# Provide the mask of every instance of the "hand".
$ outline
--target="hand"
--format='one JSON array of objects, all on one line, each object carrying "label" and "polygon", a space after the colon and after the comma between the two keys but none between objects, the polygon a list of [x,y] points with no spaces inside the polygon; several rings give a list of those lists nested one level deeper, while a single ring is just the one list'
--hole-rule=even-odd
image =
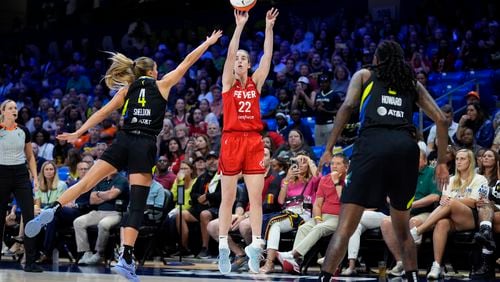
[{"label": "hand", "polygon": [[287,174],[287,178],[290,179],[295,177],[299,175],[299,170],[298,165],[295,164],[291,166],[290,167]]},{"label": "hand", "polygon": [[459,121],[459,124],[463,126],[468,119],[469,121],[469,117],[466,113],[464,116],[463,114]]},{"label": "hand", "polygon": [[274,8],[271,8],[266,14],[266,27],[274,28],[273,27],[274,25],[277,17],[279,14],[279,13],[278,9]]},{"label": "hand", "polygon": [[321,157],[318,165],[321,169],[325,164],[329,164],[333,156],[332,153],[327,150],[325,150],[325,151]]},{"label": "hand", "polygon": [[441,206],[445,206],[449,205],[450,201],[450,197],[448,196],[442,196],[440,200],[440,204]]},{"label": "hand", "polygon": [[13,213],[8,213],[10,214],[6,217],[11,220],[15,220],[16,219],[16,215],[14,211]]},{"label": "hand", "polygon": [[438,189],[442,191],[442,190],[446,190],[447,185],[448,187],[449,179],[449,172],[446,164],[442,163],[437,165],[435,169],[435,174],[438,186]]},{"label": "hand", "polygon": [[63,133],[56,136],[57,139],[60,140],[66,140],[70,143],[74,143],[80,136],[81,135],[76,132],[72,132],[74,133]]},{"label": "hand", "polygon": [[214,30],[210,36],[207,36],[206,41],[207,42],[211,45],[215,44],[217,41],[222,35],[222,30]]},{"label": "hand", "polygon": [[39,187],[38,179],[35,178],[33,181],[33,188],[34,192],[38,191]]},{"label": "hand", "polygon": [[236,21],[236,25],[239,26],[243,26],[247,22],[249,17],[249,13],[247,12],[239,11],[235,9],[234,12],[235,19]]},{"label": "hand", "polygon": [[237,215],[236,218],[233,219],[230,229],[232,231],[236,231],[234,230],[238,229],[240,222],[244,220],[246,218],[242,215]]},{"label": "hand", "polygon": [[200,204],[204,204],[207,200],[206,198],[206,194],[204,194],[200,196],[199,195],[198,199],[197,199]]},{"label": "hand", "polygon": [[332,170],[330,174],[331,178],[334,183],[339,183],[340,178],[341,174],[338,172],[334,170]]}]

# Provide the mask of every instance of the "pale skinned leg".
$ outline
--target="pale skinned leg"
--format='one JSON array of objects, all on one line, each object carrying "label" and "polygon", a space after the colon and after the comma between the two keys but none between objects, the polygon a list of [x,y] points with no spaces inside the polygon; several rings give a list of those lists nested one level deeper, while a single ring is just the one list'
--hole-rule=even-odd
[{"label": "pale skinned leg", "polygon": [[250,219],[248,218],[241,221],[238,228],[239,228],[240,233],[244,240],[247,245],[251,243],[252,239],[252,231],[250,221]]},{"label": "pale skinned leg", "polygon": [[208,225],[208,224],[212,219],[212,215],[210,211],[206,210],[205,210],[201,212],[200,217],[200,225],[202,240],[202,247],[208,248],[209,238],[208,229],[207,231]]},{"label": "pale skinned leg", "polygon": [[452,228],[452,224],[450,219],[446,218],[447,219],[442,219],[437,222],[434,229],[433,234],[433,249],[434,259],[437,263],[441,265],[444,252],[447,241],[448,235]]},{"label": "pale skinned leg", "polygon": [[[91,167],[87,174],[79,181],[75,184],[69,188],[58,198],[58,202],[63,206],[75,200],[82,194],[92,189],[98,183],[103,179],[108,176],[116,172],[116,168],[107,162],[102,160],[97,160],[95,164]],[[148,182],[151,183],[151,180]],[[132,184],[132,177],[131,182]]]},{"label": "pale skinned leg", "polygon": [[238,175],[231,176],[221,175],[221,193],[222,199],[221,204],[219,210],[219,236],[227,236],[231,225],[232,209],[236,196]]},{"label": "pale skinned leg", "polygon": [[433,237],[434,251],[434,258],[437,263],[441,264],[447,240],[447,236],[449,232],[468,230],[474,229],[474,221],[471,209],[460,201],[452,201],[449,206],[451,211],[450,218],[441,220],[437,223],[434,229]]},{"label": "pale skinned leg", "polygon": [[180,224],[182,224],[182,234],[180,234],[181,238],[181,246],[187,249],[188,245],[189,235],[189,229],[187,223],[198,222],[198,221],[189,211],[183,210],[182,213],[182,222],[180,222],[180,215],[176,215],[176,226],[179,233],[180,231]]},{"label": "pale skinned leg", "polygon": [[450,205],[453,200],[451,200],[449,205],[443,206],[441,205],[436,208],[429,216],[417,229],[418,234],[422,234],[432,229],[432,228],[439,220],[447,217],[450,215],[451,211]]},{"label": "pale skinned leg", "polygon": [[245,184],[246,184],[249,197],[250,207],[250,221],[252,232],[252,236],[261,236],[262,226],[262,191],[264,184],[264,174],[247,175],[244,175]]},{"label": "pale skinned leg", "polygon": [[[208,223],[207,228],[208,233],[211,237],[217,241],[219,240],[219,219],[214,219]],[[228,241],[229,249],[233,252],[238,256],[243,256],[244,252],[242,248],[232,240],[231,236],[228,236]],[[232,220],[236,218],[235,214],[234,216],[233,214],[232,219]]]}]

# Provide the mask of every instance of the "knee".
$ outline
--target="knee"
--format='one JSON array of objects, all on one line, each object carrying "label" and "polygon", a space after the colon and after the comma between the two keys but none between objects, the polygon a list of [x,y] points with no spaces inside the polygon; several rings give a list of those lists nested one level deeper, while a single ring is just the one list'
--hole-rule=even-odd
[{"label": "knee", "polygon": [[73,221],[73,227],[76,229],[84,229],[86,227],[85,224],[85,220],[83,218],[79,217],[77,218]]},{"label": "knee", "polygon": [[381,232],[384,233],[390,232],[392,227],[392,222],[390,218],[391,217],[387,217],[383,219],[382,220],[380,226]]},{"label": "knee", "polygon": [[110,227],[108,223],[103,220],[102,220],[98,223],[97,228],[98,226],[98,231],[100,232],[104,231],[105,232],[109,232]]},{"label": "knee", "polygon": [[212,218],[212,215],[210,211],[206,210],[205,210],[201,212],[200,217],[200,221],[204,223],[208,223]]},{"label": "knee", "polygon": [[210,236],[215,239],[216,239],[218,231],[218,225],[216,221],[217,220],[211,220],[207,225],[207,231]]},{"label": "knee", "polygon": [[422,224],[422,221],[420,219],[416,218],[411,218],[410,221],[410,228],[412,228],[418,226]]},{"label": "knee", "polygon": [[434,233],[441,234],[442,234],[449,233],[447,232],[451,229],[451,225],[449,220],[447,219],[440,219],[436,224],[434,228]]}]

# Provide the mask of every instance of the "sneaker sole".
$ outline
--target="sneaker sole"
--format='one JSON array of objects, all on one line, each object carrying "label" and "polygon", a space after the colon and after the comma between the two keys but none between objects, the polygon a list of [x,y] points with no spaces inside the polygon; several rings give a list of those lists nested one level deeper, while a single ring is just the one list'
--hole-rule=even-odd
[{"label": "sneaker sole", "polygon": [[113,267],[112,266],[111,271],[123,277],[129,281],[132,282],[140,282],[140,281],[137,275],[132,276],[130,271],[117,265]]},{"label": "sneaker sole", "polygon": [[42,212],[36,217],[27,223],[25,229],[25,235],[31,238],[35,237],[40,232],[42,227],[46,225],[52,221],[54,217],[54,213],[53,210],[42,210]]},{"label": "sneaker sole", "polygon": [[248,265],[250,272],[255,273],[259,273],[260,271],[260,262],[257,258],[257,263],[256,261],[257,266],[255,270],[252,266],[252,265],[256,263],[254,262],[249,254],[249,251],[247,249],[251,246],[247,246],[245,249],[245,253],[249,259],[248,261]]},{"label": "sneaker sole", "polygon": [[225,249],[219,249],[219,255],[218,268],[220,273],[226,275],[224,274],[229,274],[231,271],[231,263],[229,258],[230,252],[230,251],[231,250],[223,248]]}]

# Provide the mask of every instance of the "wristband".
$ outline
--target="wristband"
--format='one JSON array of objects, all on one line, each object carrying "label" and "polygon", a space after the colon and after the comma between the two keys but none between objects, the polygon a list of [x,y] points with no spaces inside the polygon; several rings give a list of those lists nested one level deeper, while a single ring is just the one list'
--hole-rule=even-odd
[{"label": "wristband", "polygon": [[317,215],[319,216],[314,216],[314,219],[317,220],[322,220],[322,216]]}]

